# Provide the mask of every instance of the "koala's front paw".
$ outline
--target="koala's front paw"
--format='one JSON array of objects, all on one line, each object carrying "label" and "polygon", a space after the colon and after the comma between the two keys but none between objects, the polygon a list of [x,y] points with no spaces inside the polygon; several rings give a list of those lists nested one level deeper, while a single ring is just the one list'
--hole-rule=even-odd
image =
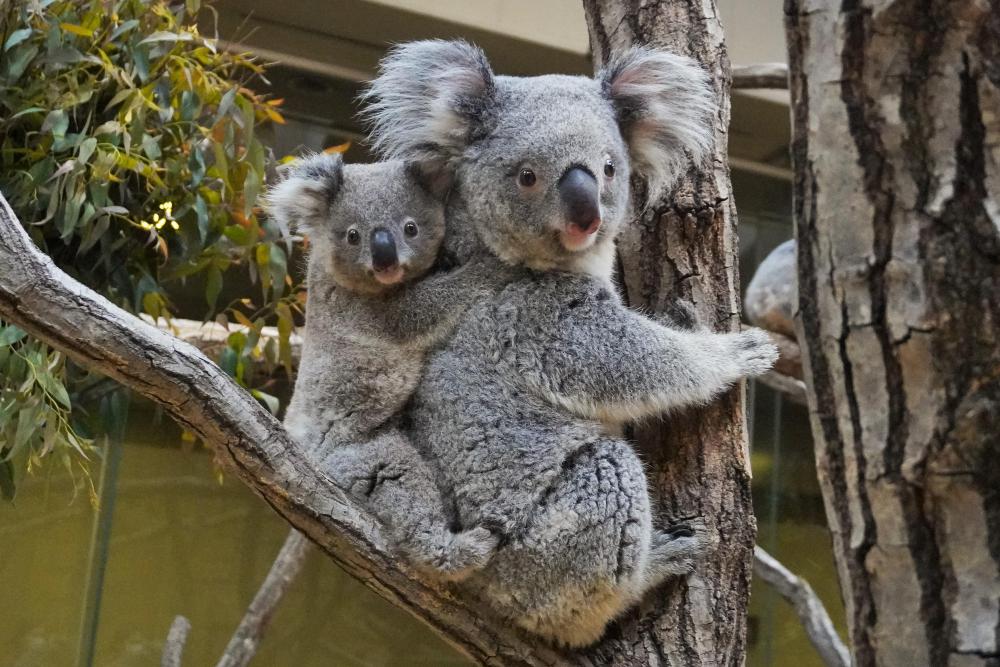
[{"label": "koala's front paw", "polygon": [[730,334],[730,351],[731,357],[737,367],[738,374],[742,377],[753,377],[758,376],[769,371],[777,360],[779,353],[777,348],[772,342],[767,332],[761,329],[751,328],[736,334]]},{"label": "koala's front paw", "polygon": [[476,527],[453,535],[450,543],[446,548],[444,556],[436,569],[448,580],[459,580],[478,570],[484,568],[495,552],[500,542],[499,537],[484,527]]}]

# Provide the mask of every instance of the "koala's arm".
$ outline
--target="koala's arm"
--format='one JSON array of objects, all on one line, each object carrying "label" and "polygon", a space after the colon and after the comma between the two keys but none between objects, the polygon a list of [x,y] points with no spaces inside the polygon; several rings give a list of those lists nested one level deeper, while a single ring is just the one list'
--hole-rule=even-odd
[{"label": "koala's arm", "polygon": [[727,334],[667,327],[628,309],[615,300],[610,299],[583,307],[562,309],[558,330],[542,336],[541,346],[523,360],[522,375],[549,401],[585,418],[622,422],[660,414],[682,406],[706,402],[742,378],[762,374],[773,365],[778,353],[765,332],[756,329]]},{"label": "koala's arm", "polygon": [[364,302],[362,316],[374,335],[385,337],[396,343],[419,348],[430,347],[445,338],[463,313],[475,300],[489,291],[490,285],[497,280],[486,264],[475,262],[449,272],[435,274],[406,286],[380,299]]}]

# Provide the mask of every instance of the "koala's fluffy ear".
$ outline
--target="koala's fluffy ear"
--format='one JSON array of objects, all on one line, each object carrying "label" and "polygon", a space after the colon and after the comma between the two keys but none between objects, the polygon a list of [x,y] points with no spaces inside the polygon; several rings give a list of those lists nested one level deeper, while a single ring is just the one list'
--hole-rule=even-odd
[{"label": "koala's fluffy ear", "polygon": [[341,186],[343,178],[343,160],[340,154],[319,153],[301,158],[289,165],[284,179],[270,190],[266,197],[266,203],[269,214],[280,226],[294,228],[310,234],[327,224],[331,204]]},{"label": "koala's fluffy ear", "polygon": [[707,74],[693,59],[663,51],[640,47],[623,53],[609,62],[598,75],[604,93],[614,107],[624,137],[629,147],[634,170],[648,178],[650,194],[673,184],[684,171],[688,153],[696,162],[701,160],[710,149],[714,130],[712,119],[716,111],[714,94]]},{"label": "koala's fluffy ear", "polygon": [[387,159],[401,158],[443,163],[461,153],[468,144],[471,136],[488,117],[495,93],[494,76],[485,55],[479,48],[462,41],[425,40],[407,43],[393,48],[381,63],[379,75],[360,99],[368,105],[363,113],[370,126],[374,150]]},{"label": "koala's fluffy ear", "polygon": [[453,175],[452,171],[435,160],[431,162],[423,161],[406,161],[405,166],[406,173],[428,194],[439,201],[444,202],[453,184]]}]

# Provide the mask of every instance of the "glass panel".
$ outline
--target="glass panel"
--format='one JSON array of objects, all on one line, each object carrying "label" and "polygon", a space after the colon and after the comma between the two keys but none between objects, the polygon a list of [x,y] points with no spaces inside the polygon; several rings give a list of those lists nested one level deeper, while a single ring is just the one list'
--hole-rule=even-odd
[{"label": "glass panel", "polygon": [[[182,443],[178,429],[166,419],[157,424],[149,408],[135,404],[121,466],[94,665],[144,667],[158,662],[167,630],[175,614],[187,615],[193,626],[184,654],[185,665],[214,665],[287,534],[287,525],[237,479],[219,477],[205,448]],[[5,663],[22,667],[47,667],[75,664],[85,574],[93,512],[85,496],[69,504],[71,484],[56,471],[49,479],[29,479],[19,491],[17,506],[2,505],[0,577],[4,591],[0,625],[0,646],[4,646]],[[275,616],[255,663],[262,665],[429,665],[457,666],[469,663],[416,619],[371,592],[315,551]]]},{"label": "glass panel", "polygon": [[[840,632],[844,633],[843,610],[821,494],[816,476],[813,445],[807,409],[790,401],[761,383],[753,383],[749,392],[754,507],[758,523],[758,543],[793,572],[808,581],[823,602]],[[792,237],[791,214],[791,188],[788,182],[734,170],[733,185],[740,218],[740,268],[743,285],[748,284],[760,262],[778,245]],[[767,585],[755,579],[752,588],[749,625],[750,629],[748,662],[751,667],[823,667],[823,663],[811,645],[793,609]]]}]

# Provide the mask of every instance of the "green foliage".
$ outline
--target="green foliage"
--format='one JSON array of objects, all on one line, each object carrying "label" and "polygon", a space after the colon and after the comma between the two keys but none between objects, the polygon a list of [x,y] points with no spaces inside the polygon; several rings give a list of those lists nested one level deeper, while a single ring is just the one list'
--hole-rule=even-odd
[{"label": "green foliage", "polygon": [[[170,3],[139,0],[33,0],[15,2],[0,10],[0,188],[34,240],[65,271],[131,312],[169,319],[177,311],[169,295],[171,286],[196,278],[204,284],[205,319],[238,320],[250,326],[250,334],[227,347],[239,359],[268,355],[258,335],[266,320],[277,319],[283,334],[279,347],[286,348],[298,302],[288,270],[288,233],[259,215],[256,203],[270,158],[256,131],[263,122],[283,122],[274,100],[269,101],[248,88],[263,71],[250,57],[218,50],[196,30],[197,0]],[[90,440],[79,434],[88,411],[84,389],[95,381],[67,366],[61,356],[0,322],[0,476],[0,488],[9,495],[21,469],[36,465],[48,454],[57,453],[72,465],[86,460]],[[218,306],[227,276],[248,276],[260,285],[260,302],[244,299]],[[236,364],[230,369],[244,384],[252,381]],[[261,400],[273,409],[276,403],[264,393]],[[274,363],[288,359],[274,350]]]}]

